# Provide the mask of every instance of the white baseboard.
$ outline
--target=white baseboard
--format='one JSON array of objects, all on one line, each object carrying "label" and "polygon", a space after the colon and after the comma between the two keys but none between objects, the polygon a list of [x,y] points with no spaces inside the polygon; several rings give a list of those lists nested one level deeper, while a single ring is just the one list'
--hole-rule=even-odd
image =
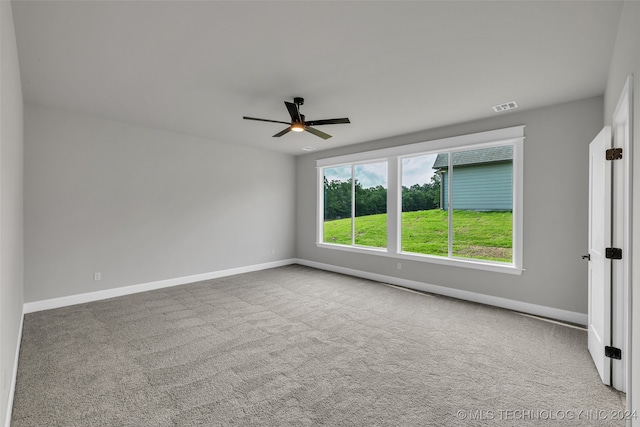
[{"label": "white baseboard", "polygon": [[135,285],[120,287],[106,290],[87,293],[33,302],[25,303],[23,310],[24,314],[45,310],[58,308],[116,297],[186,284],[223,277],[262,270],[288,265],[296,263],[296,258],[277,261],[235,268],[206,273],[187,276]]},{"label": "white baseboard", "polygon": [[363,278],[417,290],[499,307],[530,314],[582,325],[587,325],[587,314],[575,312],[498,297],[395,277],[301,259],[287,259],[278,261],[188,276],[82,294],[26,303],[23,309],[24,314],[89,302],[190,283],[278,267],[297,263],[301,265]]},{"label": "white baseboard", "polygon": [[7,401],[6,414],[4,422],[4,427],[10,427],[12,412],[13,403],[17,378],[19,355],[20,351],[23,328],[24,318],[24,308],[21,316],[15,352],[12,375],[8,397]]},{"label": "white baseboard", "polygon": [[384,275],[312,261],[301,259],[297,259],[298,264],[320,269],[349,275],[417,290],[451,297],[463,300],[485,304],[534,315],[563,321],[586,326],[588,318],[587,314],[575,312],[503,298],[462,290]]}]

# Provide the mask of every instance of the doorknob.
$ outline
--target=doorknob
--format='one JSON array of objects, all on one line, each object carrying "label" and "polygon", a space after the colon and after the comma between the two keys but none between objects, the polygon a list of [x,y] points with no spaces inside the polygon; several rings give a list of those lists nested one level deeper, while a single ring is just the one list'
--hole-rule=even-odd
[{"label": "doorknob", "polygon": [[581,256],[582,259],[587,259],[585,260],[590,261],[590,254],[586,254]]}]

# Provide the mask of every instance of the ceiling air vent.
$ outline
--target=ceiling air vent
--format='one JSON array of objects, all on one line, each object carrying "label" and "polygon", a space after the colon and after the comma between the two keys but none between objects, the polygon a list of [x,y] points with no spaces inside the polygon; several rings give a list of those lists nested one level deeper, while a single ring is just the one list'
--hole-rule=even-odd
[{"label": "ceiling air vent", "polygon": [[501,112],[517,108],[519,107],[515,101],[511,101],[506,103],[495,105],[492,107],[495,112]]}]

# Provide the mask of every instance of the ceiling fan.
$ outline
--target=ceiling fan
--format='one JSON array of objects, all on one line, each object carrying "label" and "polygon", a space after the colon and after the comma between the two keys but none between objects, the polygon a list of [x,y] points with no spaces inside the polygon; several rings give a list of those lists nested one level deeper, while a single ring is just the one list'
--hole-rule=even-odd
[{"label": "ceiling fan", "polygon": [[290,126],[273,136],[274,137],[280,137],[291,131],[298,132],[306,131],[321,138],[326,139],[331,138],[331,135],[318,130],[311,126],[334,124],[347,124],[351,121],[347,118],[329,119],[305,121],[305,115],[301,114],[299,110],[299,107],[304,104],[304,99],[300,97],[295,97],[293,103],[285,101],[284,102],[291,117],[291,123],[287,122],[249,117],[243,115],[243,119],[286,124]]}]

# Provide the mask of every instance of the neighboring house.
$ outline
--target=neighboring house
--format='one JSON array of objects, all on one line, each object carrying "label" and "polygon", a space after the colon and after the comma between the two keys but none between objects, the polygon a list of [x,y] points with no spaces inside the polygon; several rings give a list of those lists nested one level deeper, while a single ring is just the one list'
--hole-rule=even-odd
[{"label": "neighboring house", "polygon": [[[496,211],[511,211],[513,204],[513,192],[512,188],[513,172],[513,146],[501,146],[461,152],[452,153],[453,178],[452,199],[453,208],[457,210]],[[446,211],[448,207],[448,183],[449,179],[448,166],[448,153],[439,153],[432,167],[441,175],[441,208]]]}]

